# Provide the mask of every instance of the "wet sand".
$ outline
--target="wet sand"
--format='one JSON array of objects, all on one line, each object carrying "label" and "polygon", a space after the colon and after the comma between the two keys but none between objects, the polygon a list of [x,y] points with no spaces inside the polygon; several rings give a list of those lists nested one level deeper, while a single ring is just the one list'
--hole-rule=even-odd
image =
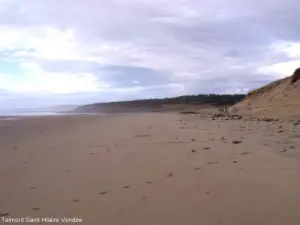
[{"label": "wet sand", "polygon": [[[211,225],[215,224],[230,225],[256,225],[260,224],[277,225],[300,225],[300,126],[291,122],[262,122],[235,120],[220,120],[202,119],[197,115],[182,115],[175,113],[144,113],[140,114],[106,116],[92,115],[35,117],[16,120],[0,120],[0,215],[6,218],[27,217],[33,218],[52,217],[78,217],[84,221],[79,224],[98,225]],[[41,224],[54,224],[45,222]]]}]

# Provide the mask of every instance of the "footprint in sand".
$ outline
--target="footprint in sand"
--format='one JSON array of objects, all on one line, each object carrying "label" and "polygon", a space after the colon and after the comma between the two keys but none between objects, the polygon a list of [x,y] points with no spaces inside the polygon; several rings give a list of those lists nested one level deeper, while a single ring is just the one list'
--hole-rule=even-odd
[{"label": "footprint in sand", "polygon": [[216,161],[210,161],[205,164],[207,164],[211,165],[214,164],[218,164],[218,162]]},{"label": "footprint in sand", "polygon": [[240,155],[245,156],[245,155],[249,155],[249,153],[247,152],[244,152],[240,153]]},{"label": "footprint in sand", "polygon": [[287,149],[282,149],[284,150],[280,150],[277,152],[287,152]]},{"label": "footprint in sand", "polygon": [[35,207],[31,209],[34,211],[39,211],[40,209],[40,207]]},{"label": "footprint in sand", "polygon": [[197,184],[196,187],[197,189],[201,189],[202,187],[202,185],[201,184]]},{"label": "footprint in sand", "polygon": [[140,199],[143,201],[144,201],[149,197],[145,196],[144,196]]},{"label": "footprint in sand", "polygon": [[169,178],[175,175],[173,173],[169,173],[167,176],[167,178]]},{"label": "footprint in sand", "polygon": [[143,137],[147,137],[152,135],[148,134],[138,134],[134,137],[139,137],[137,138]]}]

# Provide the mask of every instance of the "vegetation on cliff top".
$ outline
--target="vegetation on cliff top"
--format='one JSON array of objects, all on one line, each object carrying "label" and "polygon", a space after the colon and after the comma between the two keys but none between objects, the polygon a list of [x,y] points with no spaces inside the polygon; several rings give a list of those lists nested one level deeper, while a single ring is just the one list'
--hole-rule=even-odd
[{"label": "vegetation on cliff top", "polygon": [[86,106],[92,107],[103,106],[113,106],[134,107],[158,107],[163,105],[180,104],[203,105],[219,106],[232,105],[244,99],[246,95],[242,94],[237,94],[231,95],[227,94],[223,95],[213,94],[201,94],[199,95],[191,95],[175,97],[159,99],[146,99],[127,101],[123,101],[103,103],[98,103],[87,105]]}]

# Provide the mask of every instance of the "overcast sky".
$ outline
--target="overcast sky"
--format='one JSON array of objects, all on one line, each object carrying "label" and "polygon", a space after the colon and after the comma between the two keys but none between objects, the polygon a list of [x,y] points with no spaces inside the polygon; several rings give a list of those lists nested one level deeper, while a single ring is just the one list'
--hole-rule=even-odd
[{"label": "overcast sky", "polygon": [[57,104],[81,104],[94,102],[205,93],[243,93],[274,80],[291,74],[300,64],[300,2],[294,0],[143,0],[0,0],[0,108],[25,107],[38,107]]}]

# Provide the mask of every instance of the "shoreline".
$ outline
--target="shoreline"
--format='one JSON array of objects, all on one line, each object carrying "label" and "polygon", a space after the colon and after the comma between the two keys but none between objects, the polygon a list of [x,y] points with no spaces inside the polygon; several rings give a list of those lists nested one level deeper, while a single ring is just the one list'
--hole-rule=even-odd
[{"label": "shoreline", "polygon": [[87,115],[107,115],[103,113],[86,113],[68,112],[32,112],[34,113],[28,112],[30,113],[13,113],[1,114],[0,112],[0,120],[14,118],[24,118],[41,117],[48,117],[65,116],[70,116]]}]

